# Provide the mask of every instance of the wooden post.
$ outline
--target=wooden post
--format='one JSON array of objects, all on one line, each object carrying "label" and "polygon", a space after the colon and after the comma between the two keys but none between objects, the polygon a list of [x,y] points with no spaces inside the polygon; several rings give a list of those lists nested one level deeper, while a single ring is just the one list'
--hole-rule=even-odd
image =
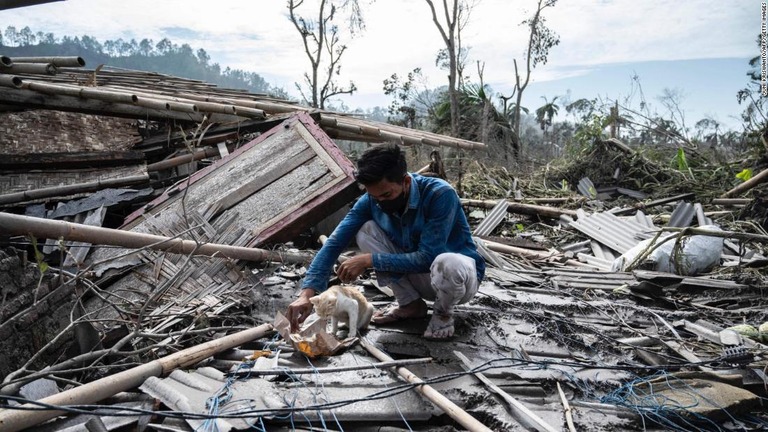
[{"label": "wooden post", "polygon": [[[188,348],[173,354],[133,368],[100,379],[42,399],[38,402],[51,405],[58,406],[92,404],[124,391],[140,386],[147,378],[165,376],[175,369],[189,367],[217,353],[263,337],[273,329],[271,324],[262,324],[261,326],[243,331]],[[32,409],[39,409],[38,405],[28,403],[17,409],[0,409],[0,430],[7,432],[15,432],[38,424],[66,413],[61,410],[25,411]]]}]

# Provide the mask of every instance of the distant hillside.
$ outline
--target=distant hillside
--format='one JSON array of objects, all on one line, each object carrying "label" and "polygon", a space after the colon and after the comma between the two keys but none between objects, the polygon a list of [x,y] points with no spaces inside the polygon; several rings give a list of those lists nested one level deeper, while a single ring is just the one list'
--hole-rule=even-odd
[{"label": "distant hillside", "polygon": [[227,67],[222,69],[218,63],[210,64],[210,57],[203,48],[195,50],[187,44],[179,46],[166,38],[156,43],[150,39],[124,41],[123,39],[108,40],[103,43],[90,36],[73,37],[65,36],[60,39],[52,33],[34,32],[28,27],[19,30],[9,25],[0,35],[0,54],[11,57],[34,56],[79,56],[85,59],[88,68],[94,68],[102,64],[115,67],[163,73],[186,78],[202,80],[222,87],[247,90],[253,93],[262,93],[285,98],[289,97],[282,88],[275,88],[268,83],[257,73]]}]

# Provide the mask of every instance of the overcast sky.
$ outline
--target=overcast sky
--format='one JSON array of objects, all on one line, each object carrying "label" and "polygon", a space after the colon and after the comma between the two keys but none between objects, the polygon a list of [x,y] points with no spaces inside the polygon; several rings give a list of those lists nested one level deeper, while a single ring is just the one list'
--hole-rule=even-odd
[{"label": "overcast sky", "polygon": [[[711,59],[747,59],[758,54],[756,38],[760,30],[760,2],[753,0],[560,0],[556,6],[545,11],[548,24],[561,37],[561,43],[551,51],[549,63],[534,72],[535,83],[543,90],[545,83],[591,74],[611,66],[657,61],[670,61],[692,69],[682,74],[713,74],[712,80],[735,80],[727,88],[730,110],[736,110],[734,92],[745,85],[746,61],[740,71],[716,71],[695,69],[706,63],[676,62],[682,60]],[[299,36],[288,19],[285,0],[227,0],[215,2],[194,0],[67,0],[59,2],[0,12],[0,25],[28,26],[34,31],[52,32],[58,36],[92,35],[102,42],[108,39],[151,38],[156,42],[166,36],[177,44],[188,43],[194,48],[204,48],[220,65],[256,72],[298,97],[293,85],[308,67]],[[349,42],[342,69],[342,82],[355,81],[359,94],[343,100],[350,108],[389,104],[382,91],[382,81],[393,73],[404,74],[416,67],[422,67],[435,87],[446,82],[445,73],[434,67],[435,54],[443,45],[424,0],[360,0],[365,6],[367,31]],[[478,60],[485,62],[485,82],[497,91],[508,93],[514,78],[512,60],[521,58],[527,39],[524,28],[518,25],[534,8],[536,0],[479,0],[462,39],[469,48],[472,65]],[[621,91],[630,91],[628,78],[625,90],[604,87],[594,80],[573,91],[600,93],[614,97]],[[662,84],[691,95],[712,90],[713,84],[691,85],[684,81]],[[718,108],[721,104],[711,107],[721,116],[736,115]],[[704,99],[725,98],[726,94],[713,94]],[[468,67],[469,75],[477,77],[476,68]],[[541,102],[531,101],[529,105],[535,108]]]}]

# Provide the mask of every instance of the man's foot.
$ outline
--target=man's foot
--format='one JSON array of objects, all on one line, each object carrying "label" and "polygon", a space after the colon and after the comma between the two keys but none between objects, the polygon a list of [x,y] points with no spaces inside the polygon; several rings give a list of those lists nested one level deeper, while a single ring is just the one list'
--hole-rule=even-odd
[{"label": "man's foot", "polygon": [[371,322],[376,325],[388,324],[400,321],[412,319],[419,319],[427,316],[427,305],[422,299],[418,299],[404,306],[400,306],[393,304],[386,308],[375,312],[372,317]]},{"label": "man's foot", "polygon": [[425,339],[436,340],[447,340],[454,336],[454,320],[452,315],[445,315],[433,314],[431,319],[423,336]]}]

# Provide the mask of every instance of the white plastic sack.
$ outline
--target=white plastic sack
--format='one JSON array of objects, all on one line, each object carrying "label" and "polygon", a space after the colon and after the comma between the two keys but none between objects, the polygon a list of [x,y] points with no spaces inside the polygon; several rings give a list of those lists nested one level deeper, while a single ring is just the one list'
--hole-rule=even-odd
[{"label": "white plastic sack", "polygon": [[[723,238],[701,235],[685,236],[679,255],[671,256],[678,240],[670,240],[664,243],[648,255],[638,267],[648,270],[691,276],[705,272],[711,269],[720,262],[723,245]],[[614,260],[611,271],[626,271],[639,255],[654,245],[660,243],[666,238],[674,234],[672,233],[660,237],[654,242],[653,238],[644,240]],[[706,225],[699,228],[714,231],[722,231],[719,227],[712,225]]]}]

